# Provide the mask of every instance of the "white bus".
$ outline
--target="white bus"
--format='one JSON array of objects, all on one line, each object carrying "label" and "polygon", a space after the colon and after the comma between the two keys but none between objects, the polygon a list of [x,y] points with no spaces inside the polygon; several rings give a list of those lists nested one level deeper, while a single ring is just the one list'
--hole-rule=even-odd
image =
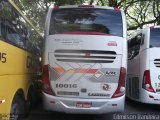
[{"label": "white bus", "polygon": [[157,27],[148,27],[141,30],[140,30],[129,39],[128,44],[128,65],[127,84],[127,97],[131,98],[130,99],[144,103],[155,104],[160,104],[160,54],[158,54],[158,53],[160,49],[160,26],[159,28]]},{"label": "white bus", "polygon": [[126,25],[125,16],[123,12],[115,8],[99,7],[87,5],[82,5],[78,6],[69,6],[51,7],[48,12],[46,20],[45,37],[44,53],[43,58],[43,96],[44,108],[47,110],[57,111],[69,113],[84,113],[88,114],[93,113],[101,114],[102,113],[117,112],[121,112],[124,110],[125,94],[125,82],[127,62],[127,50],[126,29]]}]

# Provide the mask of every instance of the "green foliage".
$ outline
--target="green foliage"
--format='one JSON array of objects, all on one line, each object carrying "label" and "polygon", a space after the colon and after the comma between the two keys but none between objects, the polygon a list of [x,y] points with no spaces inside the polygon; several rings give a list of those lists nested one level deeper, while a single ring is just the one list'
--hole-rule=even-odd
[{"label": "green foliage", "polygon": [[69,5],[82,4],[86,1],[84,0],[52,0],[52,2],[55,2],[55,5],[64,5],[69,4]]},{"label": "green foliage", "polygon": [[93,5],[91,4],[106,6],[117,6],[125,12],[127,20],[128,28],[128,30],[134,30],[138,28],[142,28],[144,26],[149,24],[153,24],[155,25],[160,24],[160,0],[14,0],[14,1],[26,15],[33,23],[33,24],[39,28],[39,31],[43,32],[44,31],[44,27],[45,19],[48,9],[49,8],[51,4],[58,5],[66,5],[85,4],[83,3],[88,4]]},{"label": "green foliage", "polygon": [[44,30],[44,28],[45,18],[49,7],[52,3],[49,2],[45,0],[14,0],[14,1],[17,5],[29,19],[39,30],[41,32],[45,31]]}]

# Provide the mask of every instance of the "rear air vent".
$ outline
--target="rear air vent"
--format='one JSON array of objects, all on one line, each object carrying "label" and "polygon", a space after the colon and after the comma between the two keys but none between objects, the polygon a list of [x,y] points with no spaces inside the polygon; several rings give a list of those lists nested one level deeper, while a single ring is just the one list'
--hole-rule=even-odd
[{"label": "rear air vent", "polygon": [[70,62],[86,63],[110,63],[114,62],[114,60],[116,57],[116,52],[112,51],[106,51],[90,50],[56,50],[55,53],[55,57],[57,61]]},{"label": "rear air vent", "polygon": [[160,59],[156,59],[155,58],[154,63],[156,67],[160,67]]}]

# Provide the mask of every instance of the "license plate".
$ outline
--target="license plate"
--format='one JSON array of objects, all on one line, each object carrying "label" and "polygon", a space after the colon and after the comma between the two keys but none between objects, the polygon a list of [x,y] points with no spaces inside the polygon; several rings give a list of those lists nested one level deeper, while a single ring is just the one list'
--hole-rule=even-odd
[{"label": "license plate", "polygon": [[89,108],[93,105],[92,104],[91,102],[77,102],[76,105],[76,107],[81,108]]}]

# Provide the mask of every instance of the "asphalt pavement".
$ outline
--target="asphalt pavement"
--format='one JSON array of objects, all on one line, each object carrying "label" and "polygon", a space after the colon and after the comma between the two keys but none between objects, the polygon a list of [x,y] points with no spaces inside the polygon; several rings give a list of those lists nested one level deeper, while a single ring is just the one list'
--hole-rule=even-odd
[{"label": "asphalt pavement", "polygon": [[30,113],[27,118],[23,119],[26,120],[160,120],[160,106],[158,105],[154,105],[144,104],[127,99],[126,100],[125,109],[124,113],[116,113],[108,114],[96,115],[90,114],[92,115],[80,114],[68,114],[56,112],[49,111],[45,111],[43,108],[42,102],[40,102],[32,108],[31,112]]}]

